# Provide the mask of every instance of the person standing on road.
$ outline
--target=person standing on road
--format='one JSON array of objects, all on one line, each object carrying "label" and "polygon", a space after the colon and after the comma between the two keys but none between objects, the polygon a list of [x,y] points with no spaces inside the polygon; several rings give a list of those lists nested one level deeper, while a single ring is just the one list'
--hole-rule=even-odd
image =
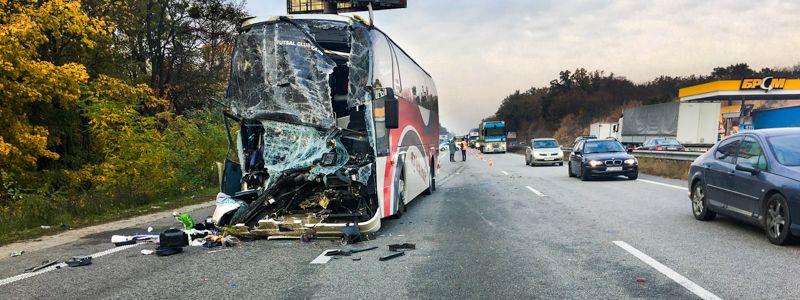
[{"label": "person standing on road", "polygon": [[466,154],[468,145],[467,140],[466,138],[462,138],[461,143],[460,142],[462,157],[462,161],[466,161]]},{"label": "person standing on road", "polygon": [[454,156],[458,149],[457,143],[457,138],[454,137],[454,138],[449,141],[448,143],[450,158],[450,162],[455,162]]}]

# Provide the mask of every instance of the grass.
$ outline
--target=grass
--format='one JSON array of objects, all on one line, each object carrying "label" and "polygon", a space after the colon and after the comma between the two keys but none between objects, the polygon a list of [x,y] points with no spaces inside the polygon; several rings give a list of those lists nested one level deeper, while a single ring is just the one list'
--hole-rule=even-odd
[{"label": "grass", "polygon": [[684,161],[670,160],[642,157],[637,157],[639,164],[639,171],[642,173],[676,179],[687,180],[690,167],[692,161]]},{"label": "grass", "polygon": [[[167,197],[160,201],[155,201],[138,205],[125,207],[115,206],[94,210],[90,213],[83,215],[71,215],[67,213],[59,218],[72,229],[96,225],[129,218],[137,216],[172,210],[186,206],[211,201],[214,195],[218,192],[218,188],[206,188],[189,193],[177,196]],[[7,219],[0,223],[0,232],[4,232],[0,237],[0,246],[23,240],[34,239],[44,236],[56,234],[66,231],[59,228],[58,224],[42,224],[35,227],[24,227],[21,222]],[[53,228],[44,229],[39,226],[48,225]]]}]

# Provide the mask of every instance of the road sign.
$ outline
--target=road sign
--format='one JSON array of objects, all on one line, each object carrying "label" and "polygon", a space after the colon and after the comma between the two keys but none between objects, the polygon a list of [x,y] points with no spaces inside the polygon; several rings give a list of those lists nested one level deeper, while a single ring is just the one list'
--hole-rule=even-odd
[{"label": "road sign", "polygon": [[402,8],[407,8],[407,0],[287,0],[287,12],[290,14],[305,14],[326,13],[326,4],[331,5],[336,4],[336,12],[349,12],[368,11],[368,4],[372,3],[372,10],[380,10]]}]

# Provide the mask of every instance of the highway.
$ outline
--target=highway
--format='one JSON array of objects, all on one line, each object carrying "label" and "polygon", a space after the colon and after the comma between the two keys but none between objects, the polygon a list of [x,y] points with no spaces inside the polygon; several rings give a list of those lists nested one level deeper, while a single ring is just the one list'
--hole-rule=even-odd
[{"label": "highway", "polygon": [[[340,248],[338,241],[320,240],[305,244],[295,240],[261,240],[246,242],[239,249],[210,253],[204,248],[188,247],[186,252],[168,257],[145,256],[138,252],[154,245],[139,245],[96,258],[91,266],[59,269],[18,280],[5,280],[23,273],[24,269],[47,259],[64,260],[72,256],[94,254],[114,247],[108,242],[112,234],[142,233],[149,225],[159,231],[178,224],[171,217],[117,231],[97,234],[64,245],[0,260],[0,277],[4,299],[30,299],[147,298],[170,299],[214,298],[231,299],[505,299],[512,298],[619,299],[642,298],[679,299],[800,299],[800,246],[779,247],[768,243],[761,229],[720,216],[709,223],[693,219],[685,182],[644,175],[634,182],[621,178],[584,182],[567,176],[566,167],[526,167],[523,156],[510,154],[485,154],[491,165],[471,154],[467,162],[448,162],[444,155],[436,193],[415,199],[400,220],[385,220],[375,239],[355,246],[377,246],[381,248],[356,254],[361,260],[344,257],[321,264],[309,264],[325,249]],[[378,261],[378,257],[388,254],[388,243],[415,243],[417,248],[394,260]],[[211,213],[209,208],[192,212],[197,220]]]}]

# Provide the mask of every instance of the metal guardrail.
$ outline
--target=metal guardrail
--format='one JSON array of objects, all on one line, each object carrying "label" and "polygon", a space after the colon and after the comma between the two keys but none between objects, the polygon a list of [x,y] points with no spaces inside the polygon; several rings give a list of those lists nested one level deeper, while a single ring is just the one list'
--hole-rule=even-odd
[{"label": "metal guardrail", "polygon": [[689,161],[693,161],[704,153],[700,152],[673,151],[663,151],[641,150],[633,150],[633,155],[637,157],[655,158],[660,159],[670,160]]}]

